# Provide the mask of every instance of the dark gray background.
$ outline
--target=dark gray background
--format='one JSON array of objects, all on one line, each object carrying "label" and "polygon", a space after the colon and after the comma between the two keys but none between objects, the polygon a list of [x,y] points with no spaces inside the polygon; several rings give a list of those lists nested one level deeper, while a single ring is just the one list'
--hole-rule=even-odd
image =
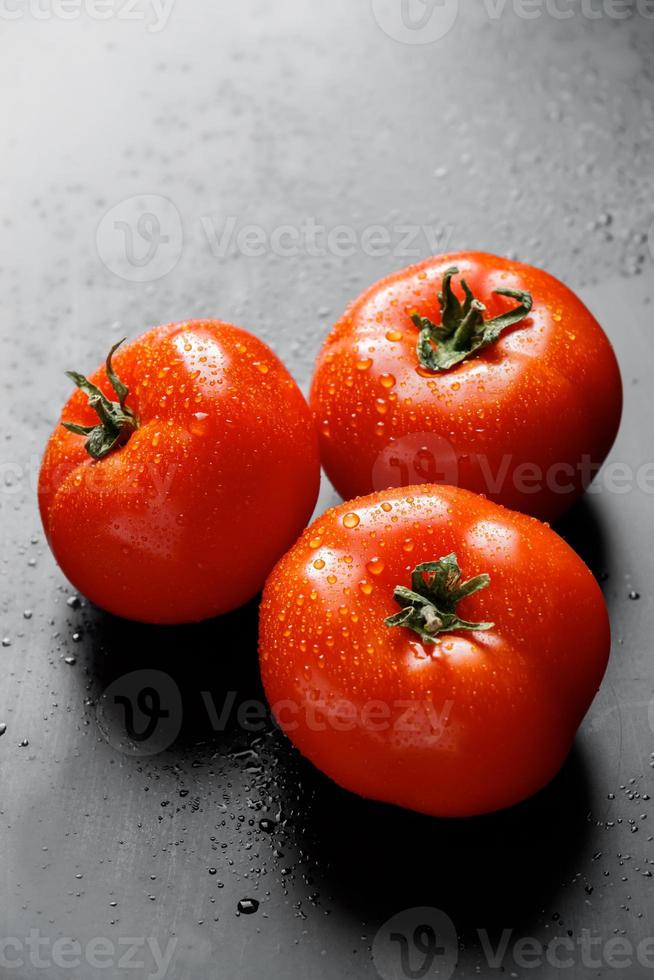
[{"label": "dark gray background", "polygon": [[[23,968],[0,967],[0,976],[31,978],[145,977],[155,969],[120,967],[117,953],[108,969],[52,965],[52,941],[105,939],[177,940],[168,978],[375,978],[372,941],[389,917],[417,906],[436,907],[451,918],[459,939],[457,978],[493,975],[477,931],[487,929],[494,945],[510,929],[505,976],[648,976],[648,968],[603,945],[616,935],[634,945],[653,934],[654,814],[651,807],[654,737],[652,642],[652,352],[654,129],[653,21],[633,4],[629,18],[602,2],[538,7],[443,1],[424,30],[443,29],[441,38],[394,30],[400,1],[176,0],[162,30],[146,0],[131,13],[118,0],[102,22],[86,11],[65,20],[54,7],[17,8],[7,0],[0,14],[0,90],[3,94],[0,271],[3,421],[1,507],[3,521],[0,714],[2,907],[0,934],[23,944]],[[201,691],[220,708],[226,692],[236,692],[236,703],[261,696],[256,659],[256,604],[219,622],[167,630],[131,625],[67,601],[72,592],[48,553],[34,501],[39,455],[69,389],[64,368],[92,369],[113,340],[160,322],[204,314],[234,320],[267,339],[305,386],[315,353],[332,319],[368,282],[433,251],[468,247],[494,250],[542,265],[580,291],[617,345],[625,383],[626,411],[610,469],[560,528],[602,579],[615,631],[610,669],[564,771],[542,795],[507,813],[459,823],[431,820],[350,797],[313,772],[270,726],[257,735],[243,730],[233,712],[224,731],[214,732]],[[136,757],[120,750],[106,686],[135,669],[162,669],[177,683],[183,718],[179,738],[159,756]],[[311,219],[328,230],[344,225],[357,240],[350,252],[324,234],[312,250],[300,230],[293,255],[282,255],[269,237],[259,256],[247,255],[233,235],[223,249],[219,240],[229,219],[236,229],[255,224],[267,233]],[[519,967],[511,954],[517,938],[579,937],[589,929],[598,966],[585,965],[578,946],[571,966]],[[30,929],[38,929],[47,968],[31,964],[26,944]],[[364,232],[380,224],[389,238],[373,253]],[[236,915],[244,896],[261,902],[257,915]],[[96,722],[98,706],[109,713],[109,742]],[[402,225],[414,228],[409,252],[402,242]],[[260,829],[262,817],[277,821],[273,834]],[[324,486],[321,507],[335,498]]]}]

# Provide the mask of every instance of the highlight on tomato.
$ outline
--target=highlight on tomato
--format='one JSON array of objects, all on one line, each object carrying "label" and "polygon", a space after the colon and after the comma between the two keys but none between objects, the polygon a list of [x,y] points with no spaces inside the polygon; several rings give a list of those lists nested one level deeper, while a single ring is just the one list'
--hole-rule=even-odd
[{"label": "highlight on tomato", "polygon": [[338,506],[317,519],[275,567],[264,588],[260,620],[260,659],[264,688],[277,721],[303,755],[344,788],[366,797],[445,818],[482,814],[516,804],[545,786],[559,770],[604,674],[610,647],[609,621],[602,593],[587,566],[557,534],[534,518],[508,510],[464,489],[434,485],[382,491]]},{"label": "highlight on tomato", "polygon": [[59,565],[73,585],[97,605],[120,616],[152,623],[177,623],[205,619],[236,608],[258,593],[275,561],[292,544],[311,516],[318,493],[320,467],[317,439],[309,407],[287,369],[266,344],[244,330],[218,320],[197,320],[158,326],[127,345],[115,344],[104,365],[89,377],[68,372],[76,386],[47,445],[39,477],[39,505],[47,539]]},{"label": "highlight on tomato", "polygon": [[323,465],[336,490],[346,499],[388,487],[430,482],[458,485],[548,521],[556,518],[576,500],[594,477],[613,444],[621,418],[622,390],[618,365],[611,345],[596,319],[569,288],[547,273],[529,265],[485,253],[463,252],[434,257],[380,280],[354,301],[335,325],[318,356],[310,399],[318,427]]}]

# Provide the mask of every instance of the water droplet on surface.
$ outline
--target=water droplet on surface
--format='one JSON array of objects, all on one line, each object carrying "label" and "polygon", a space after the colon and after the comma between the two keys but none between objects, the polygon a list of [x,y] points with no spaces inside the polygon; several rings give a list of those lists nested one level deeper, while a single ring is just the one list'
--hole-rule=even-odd
[{"label": "water droplet on surface", "polygon": [[237,905],[238,912],[242,914],[251,914],[256,913],[259,907],[259,903],[257,900],[248,898],[240,899]]},{"label": "water droplet on surface", "polygon": [[634,601],[640,599],[640,593],[634,590],[631,590],[628,595],[629,599]]},{"label": "water droplet on surface", "polygon": [[263,818],[259,820],[259,828],[266,833],[272,833],[276,827],[276,823],[274,820],[267,818]]},{"label": "water droplet on surface", "polygon": [[6,723],[0,723],[0,736],[6,733],[7,727]]}]

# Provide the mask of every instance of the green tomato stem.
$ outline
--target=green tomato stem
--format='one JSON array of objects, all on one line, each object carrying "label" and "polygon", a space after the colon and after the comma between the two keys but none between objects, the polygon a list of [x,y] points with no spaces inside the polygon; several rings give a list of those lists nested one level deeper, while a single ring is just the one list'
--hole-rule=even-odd
[{"label": "green tomato stem", "polygon": [[124,342],[125,338],[112,346],[106,359],[105,367],[107,376],[118,398],[117,402],[109,400],[99,388],[88,380],[85,376],[73,371],[66,371],[67,376],[87,395],[89,405],[99,417],[99,424],[92,426],[85,426],[70,422],[62,422],[62,426],[75,434],[87,436],[84,447],[93,459],[101,459],[113,450],[125,444],[139,425],[137,417],[125,403],[130,390],[120,379],[113,369],[112,358],[118,347]]},{"label": "green tomato stem", "polygon": [[436,561],[423,563],[416,566],[411,577],[411,589],[398,585],[394,591],[394,600],[404,608],[398,613],[384,620],[387,627],[403,626],[414,630],[424,644],[434,644],[439,633],[460,630],[488,630],[495,624],[490,622],[472,622],[460,619],[456,613],[456,605],[463,599],[487,587],[490,582],[489,576],[484,573],[462,583],[456,553],[451,553]]},{"label": "green tomato stem", "polygon": [[518,306],[490,320],[483,320],[485,306],[475,298],[465,280],[461,278],[460,283],[466,298],[462,304],[453,291],[451,281],[459,272],[458,267],[449,267],[443,275],[442,288],[438,295],[441,311],[441,324],[434,324],[430,319],[413,313],[411,319],[420,332],[417,343],[417,356],[422,367],[432,371],[444,371],[463,361],[476,351],[484,348],[496,341],[505,329],[523,320],[531,311],[533,304],[531,295],[526,291],[503,288],[494,289],[495,294],[508,296],[517,300]]}]

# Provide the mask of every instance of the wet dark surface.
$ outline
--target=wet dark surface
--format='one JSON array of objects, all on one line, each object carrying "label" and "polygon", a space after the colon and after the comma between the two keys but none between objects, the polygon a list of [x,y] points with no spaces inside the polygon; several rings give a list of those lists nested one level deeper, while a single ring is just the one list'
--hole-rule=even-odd
[{"label": "wet dark surface", "polygon": [[[502,965],[507,976],[648,976],[654,965],[654,926],[653,724],[652,382],[654,76],[651,57],[654,20],[610,16],[524,19],[509,4],[500,16],[462,11],[439,40],[407,44],[382,31],[394,3],[177,2],[160,31],[147,20],[24,17],[0,25],[5,145],[0,203],[0,327],[3,336],[2,555],[0,724],[2,878],[0,976],[226,978],[368,978],[411,975],[372,942],[391,916],[421,906],[440,908],[455,924],[457,967],[427,977],[495,976],[489,947],[506,940]],[[332,319],[367,282],[432,251],[469,246],[507,253],[545,266],[579,290],[615,342],[625,381],[626,416],[607,471],[559,528],[599,576],[609,605],[615,635],[610,669],[563,772],[541,795],[506,813],[462,822],[437,821],[354,798],[315,773],[265,718],[244,724],[243,703],[262,700],[256,657],[256,604],[203,625],[166,629],[123,623],[75,599],[44,544],[33,492],[40,453],[68,389],[63,369],[95,366],[112,340],[158,322],[205,314],[233,320],[265,337],[305,386],[315,352]],[[144,678],[176,707],[152,742],[129,742],[120,695],[132,697]],[[523,965],[516,942],[528,936],[541,943],[572,939],[572,951],[555,944]],[[235,236],[246,225],[258,225],[266,238],[259,256]],[[327,234],[343,224],[355,240],[349,255]],[[373,255],[366,238],[372,225],[384,228],[389,240]],[[424,916],[407,912],[399,928],[410,938]],[[67,937],[80,943],[81,955],[53,944]],[[169,944],[170,961],[158,970],[155,953]],[[325,227],[312,248],[306,221]],[[159,225],[136,223],[148,211]],[[321,507],[335,498],[325,485]]]}]

